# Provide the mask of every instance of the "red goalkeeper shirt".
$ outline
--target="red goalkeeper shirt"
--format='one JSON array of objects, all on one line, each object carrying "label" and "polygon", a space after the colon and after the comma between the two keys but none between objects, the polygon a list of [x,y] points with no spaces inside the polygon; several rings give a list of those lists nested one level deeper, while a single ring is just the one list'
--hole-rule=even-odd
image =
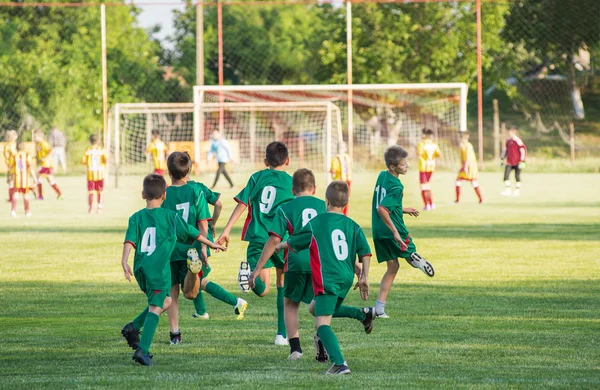
[{"label": "red goalkeeper shirt", "polygon": [[515,166],[519,164],[520,162],[525,161],[526,153],[526,148],[523,142],[519,137],[514,139],[508,139],[506,143],[506,161],[507,165]]}]

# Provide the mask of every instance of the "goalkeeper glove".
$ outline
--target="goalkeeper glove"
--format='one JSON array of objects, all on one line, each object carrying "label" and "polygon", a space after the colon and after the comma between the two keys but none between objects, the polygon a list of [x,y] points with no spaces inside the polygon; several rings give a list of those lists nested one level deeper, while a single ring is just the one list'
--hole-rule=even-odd
[{"label": "goalkeeper glove", "polygon": [[518,166],[519,169],[524,169],[526,167],[526,163],[523,161],[519,163]]}]

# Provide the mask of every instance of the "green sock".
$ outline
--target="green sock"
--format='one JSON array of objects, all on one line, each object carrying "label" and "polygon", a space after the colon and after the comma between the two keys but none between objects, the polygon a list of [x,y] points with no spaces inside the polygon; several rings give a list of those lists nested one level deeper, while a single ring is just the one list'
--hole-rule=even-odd
[{"label": "green sock", "polygon": [[278,324],[278,328],[277,333],[283,336],[283,337],[287,337],[287,331],[285,326],[284,311],[284,291],[283,287],[277,287],[277,310]]},{"label": "green sock", "polygon": [[260,278],[256,278],[255,281],[255,286],[252,290],[257,296],[261,296],[264,292],[266,289],[266,285]]},{"label": "green sock", "polygon": [[136,316],[132,322],[133,326],[137,331],[141,330],[143,326],[146,319],[146,317],[148,313],[148,307],[146,307],[141,313]]},{"label": "green sock", "polygon": [[333,317],[340,317],[358,319],[356,320],[362,321],[366,318],[365,313],[362,312],[362,310],[356,307],[342,305],[334,312]]},{"label": "green sock", "polygon": [[144,354],[148,354],[154,336],[158,326],[159,321],[159,317],[156,313],[149,312],[146,317],[146,319],[143,326],[144,330],[141,338],[139,346]]},{"label": "green sock", "polygon": [[220,300],[234,307],[237,303],[237,297],[227,291],[217,284],[209,281],[206,285],[205,291],[209,294],[215,298]]},{"label": "green sock", "polygon": [[206,307],[202,291],[199,291],[198,295],[197,296],[193,301],[196,313],[199,315],[204,315],[206,312]]},{"label": "green sock", "polygon": [[340,348],[338,340],[332,329],[329,325],[321,325],[317,330],[317,334],[329,355],[330,359],[334,364],[339,365],[343,364],[345,361]]}]

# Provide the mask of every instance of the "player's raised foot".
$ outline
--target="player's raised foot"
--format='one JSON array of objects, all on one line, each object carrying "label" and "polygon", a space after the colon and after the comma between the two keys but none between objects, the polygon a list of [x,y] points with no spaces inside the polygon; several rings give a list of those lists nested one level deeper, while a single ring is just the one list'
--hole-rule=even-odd
[{"label": "player's raised foot", "polygon": [[194,248],[190,248],[187,252],[187,262],[188,268],[192,273],[197,274],[202,270],[202,263],[200,259],[200,257],[196,249]]},{"label": "player's raised foot", "polygon": [[193,318],[200,319],[208,320],[210,318],[208,313],[206,311],[205,313],[201,315],[197,313],[194,313],[192,316]]},{"label": "player's raised foot", "polygon": [[282,346],[288,346],[289,344],[288,340],[280,334],[277,334],[275,340],[275,345]]},{"label": "player's raised foot", "polygon": [[364,327],[365,333],[369,334],[372,332],[373,326],[373,322],[376,317],[376,311],[374,307],[366,307],[360,310],[365,314],[365,319],[360,322],[364,325]]},{"label": "player's raised foot", "polygon": [[134,349],[135,351],[138,347],[140,342],[140,331],[134,328],[132,323],[128,323],[122,328],[121,333],[122,335],[126,340],[130,348]]},{"label": "player's raised foot", "polygon": [[520,191],[519,189],[515,189],[513,193],[512,192],[512,196],[516,196],[515,197],[520,195]]},{"label": "player's raised foot", "polygon": [[17,217],[17,212],[14,210],[11,211],[11,216],[13,217]]},{"label": "player's raised foot", "polygon": [[152,364],[152,355],[150,354],[144,354],[141,348],[137,348],[134,353],[132,359],[133,360],[138,363],[144,366],[151,366]]},{"label": "player's raised foot", "polygon": [[242,292],[247,293],[250,291],[249,282],[249,278],[251,274],[250,268],[248,262],[244,261],[240,262],[240,267],[238,273],[238,283],[240,288]]},{"label": "player's raised foot", "polygon": [[511,196],[512,192],[510,188],[507,188],[501,192],[500,195],[503,196]]},{"label": "player's raised foot", "polygon": [[181,339],[181,332],[177,332],[177,333],[170,332],[170,344],[172,345],[176,345],[181,344],[182,340]]},{"label": "player's raised foot", "polygon": [[432,265],[418,254],[418,253],[415,252],[411,254],[411,256],[409,262],[414,268],[417,268],[423,271],[427,276],[432,277],[434,276],[434,269]]},{"label": "player's raised foot", "polygon": [[289,355],[288,360],[298,360],[303,356],[302,352],[296,351],[294,351]]},{"label": "player's raised foot", "polygon": [[345,364],[338,365],[334,364],[324,373],[327,375],[341,375],[350,374],[351,372],[346,362],[343,363]]},{"label": "player's raised foot", "polygon": [[318,335],[316,333],[313,338],[314,346],[315,346],[316,354],[315,360],[323,363],[328,361],[328,354],[323,345]]},{"label": "player's raised foot", "polygon": [[238,297],[237,302],[237,303],[234,307],[234,312],[237,316],[237,320],[242,320],[244,319],[245,311],[246,311],[248,306],[248,302]]},{"label": "player's raised foot", "polygon": [[389,319],[390,317],[384,312],[380,313],[376,313],[376,318],[381,319]]}]

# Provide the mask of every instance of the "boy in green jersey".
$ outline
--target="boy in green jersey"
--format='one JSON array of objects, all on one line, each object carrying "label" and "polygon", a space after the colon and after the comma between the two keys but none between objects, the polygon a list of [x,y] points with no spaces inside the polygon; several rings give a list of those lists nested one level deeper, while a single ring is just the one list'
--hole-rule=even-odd
[{"label": "boy in green jersey", "polygon": [[[243,319],[247,306],[247,302],[236,297],[217,284],[209,281],[205,278],[204,271],[208,271],[207,252],[205,247],[190,243],[177,244],[171,256],[172,286],[171,290],[172,304],[168,311],[171,331],[170,337],[172,344],[178,344],[182,341],[179,326],[178,298],[180,286],[183,286],[184,296],[188,299],[196,298],[200,288],[220,300],[232,306],[239,319]],[[175,211],[180,212],[184,221],[193,226],[197,226],[203,237],[208,237],[208,224],[211,217],[208,208],[208,203],[203,192],[197,183],[188,183],[187,179],[191,166],[191,160],[188,154],[183,152],[172,152],[167,159],[167,167],[173,184],[166,189],[166,199],[162,207]],[[203,259],[202,263],[198,260]]]},{"label": "boy in green jersey", "polygon": [[[348,202],[349,194],[348,184],[341,181],[333,181],[326,190],[327,213],[315,216],[299,233],[292,234],[287,242],[281,243],[278,248],[299,252],[308,248],[309,253],[313,287],[315,297],[311,307],[316,317],[317,335],[328,353],[333,364],[326,374],[348,374],[350,371],[340,349],[338,340],[330,326],[332,317],[336,315],[353,283],[355,272],[360,278],[355,287],[360,289],[362,299],[367,300],[369,290],[368,277],[371,252],[364,234],[359,225],[342,213]],[[371,307],[368,311],[372,322],[374,311]],[[354,308],[357,312],[362,309]]]},{"label": "boy in green jersey", "polygon": [[387,170],[380,173],[376,183],[372,203],[372,222],[373,236],[376,255],[379,263],[387,262],[387,269],[381,281],[379,294],[376,304],[377,318],[389,318],[385,312],[385,303],[393,282],[399,269],[398,258],[403,258],[412,266],[420,269],[430,277],[434,276],[433,266],[419,255],[404,222],[403,213],[416,217],[420,214],[415,208],[403,208],[402,204],[404,187],[398,177],[405,174],[409,167],[407,162],[408,152],[399,146],[395,145],[389,147],[385,152],[384,157]]},{"label": "boy in green jersey", "polygon": [[[144,177],[142,198],[146,200],[146,208],[139,211],[130,217],[124,243],[121,263],[126,279],[131,283],[131,276],[135,276],[141,290],[146,294],[148,305],[132,322],[125,325],[121,332],[131,348],[135,350],[133,360],[143,365],[152,365],[152,359],[149,350],[158,325],[160,314],[170,306],[172,301],[170,296],[171,278],[170,258],[177,241],[197,240],[216,249],[226,249],[209,241],[194,227],[185,223],[176,212],[162,208],[161,205],[165,199],[166,182],[162,176],[154,174]],[[128,263],[128,259],[132,249],[135,249],[133,273]],[[144,331],[140,341],[140,331],[143,327]]]},{"label": "boy in green jersey", "polygon": [[[255,269],[263,249],[269,238],[268,234],[277,210],[280,205],[293,199],[291,176],[285,172],[289,162],[288,150],[285,144],[281,142],[271,142],[266,149],[265,164],[268,168],[255,173],[250,178],[246,186],[234,199],[238,203],[217,242],[227,246],[229,242],[229,235],[233,226],[247,208],[248,213],[242,233],[242,240],[249,242],[247,249],[247,262],[242,262],[238,279],[241,288],[245,292],[249,285],[248,280],[251,271]],[[263,297],[269,292],[270,276],[270,268],[275,266],[276,270],[278,328],[275,340],[275,345],[288,345],[284,319],[283,300],[283,289],[284,281],[283,274],[284,262],[281,254],[274,254],[264,266],[252,290],[258,296]]]}]

